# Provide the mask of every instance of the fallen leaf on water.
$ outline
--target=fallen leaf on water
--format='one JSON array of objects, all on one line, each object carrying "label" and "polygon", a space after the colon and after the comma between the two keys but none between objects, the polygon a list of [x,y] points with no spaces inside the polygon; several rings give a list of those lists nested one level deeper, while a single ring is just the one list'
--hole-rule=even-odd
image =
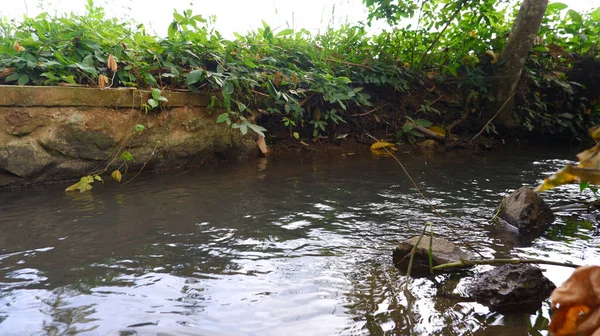
[{"label": "fallen leaf on water", "polygon": [[550,297],[552,303],[553,311],[549,328],[550,333],[555,336],[573,336],[577,335],[590,336],[600,336],[600,266],[584,266],[576,269],[567,281],[564,282],[561,286],[554,290]]},{"label": "fallen leaf on water", "polygon": [[395,149],[395,145],[391,143],[383,141],[379,141],[374,143],[373,143],[370,148],[372,150],[376,150],[386,148],[391,148]]},{"label": "fallen leaf on water", "polygon": [[91,183],[93,183],[95,178],[89,175],[83,177],[76,183],[68,187],[65,191],[68,192],[78,190],[81,192],[87,191],[92,189]]}]

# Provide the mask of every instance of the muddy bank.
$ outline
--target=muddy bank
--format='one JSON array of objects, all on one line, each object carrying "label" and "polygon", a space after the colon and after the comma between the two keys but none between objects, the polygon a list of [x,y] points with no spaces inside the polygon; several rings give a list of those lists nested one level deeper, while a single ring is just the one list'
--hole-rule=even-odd
[{"label": "muddy bank", "polygon": [[231,130],[227,125],[215,123],[215,117],[205,109],[210,99],[201,94],[177,92],[163,93],[169,102],[165,107],[143,113],[143,106],[150,96],[148,91],[122,89],[106,90],[85,88],[0,86],[0,187],[22,186],[35,183],[75,179],[94,172],[121,167],[132,171],[138,169],[174,169],[197,165],[208,160],[239,158],[245,158],[258,155],[258,149],[252,136],[242,137],[238,130]]}]

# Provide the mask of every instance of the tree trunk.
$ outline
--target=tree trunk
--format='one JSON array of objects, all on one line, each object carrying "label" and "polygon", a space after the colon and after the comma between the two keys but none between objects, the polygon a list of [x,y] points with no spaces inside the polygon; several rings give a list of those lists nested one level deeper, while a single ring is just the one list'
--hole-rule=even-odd
[{"label": "tree trunk", "polygon": [[532,47],[546,10],[548,4],[548,0],[523,0],[516,18],[514,22],[504,50],[500,56],[499,60],[499,64],[494,73],[494,82],[491,93],[496,100],[487,105],[484,123],[495,115],[494,125],[503,130],[512,130],[519,127],[520,123],[513,114],[514,102],[514,94],[520,79],[527,56]]}]

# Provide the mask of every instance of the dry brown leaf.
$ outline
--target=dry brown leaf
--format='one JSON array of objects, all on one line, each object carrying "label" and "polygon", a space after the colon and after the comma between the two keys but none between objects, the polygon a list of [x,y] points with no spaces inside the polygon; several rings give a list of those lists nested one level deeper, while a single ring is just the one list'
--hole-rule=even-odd
[{"label": "dry brown leaf", "polygon": [[13,67],[11,68],[5,68],[0,71],[0,78],[6,77],[13,73],[14,73],[18,70],[17,69]]},{"label": "dry brown leaf", "polygon": [[487,50],[486,53],[492,57],[491,64],[496,64],[498,62],[499,58],[499,54],[498,54],[491,50]]},{"label": "dry brown leaf", "polygon": [[104,87],[108,86],[108,85],[110,81],[108,77],[101,74],[98,77],[98,85],[100,88],[104,88]]},{"label": "dry brown leaf", "polygon": [[110,71],[115,72],[117,69],[118,68],[117,63],[113,55],[111,54],[109,54],[107,62],[107,66]]},{"label": "dry brown leaf", "polygon": [[21,45],[20,45],[19,41],[15,41],[13,44],[13,49],[19,52],[21,52],[25,50],[25,48]]},{"label": "dry brown leaf", "polygon": [[260,135],[256,142],[259,148],[263,155],[267,155],[269,151],[265,141],[265,137],[261,136]]},{"label": "dry brown leaf", "polygon": [[282,73],[280,71],[276,71],[273,78],[273,85],[274,83],[275,87],[279,87],[280,84],[282,80]]},{"label": "dry brown leaf", "polygon": [[576,269],[568,280],[564,282],[561,286],[554,290],[550,297],[554,311],[549,329],[552,335],[557,336],[568,336],[580,334],[584,336],[600,336],[600,266],[584,266]]}]

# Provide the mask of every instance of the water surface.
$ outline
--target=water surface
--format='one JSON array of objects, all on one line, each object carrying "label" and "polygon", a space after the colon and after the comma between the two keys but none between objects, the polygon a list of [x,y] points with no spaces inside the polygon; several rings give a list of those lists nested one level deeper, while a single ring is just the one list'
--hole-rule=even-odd
[{"label": "water surface", "polygon": [[[391,250],[402,240],[419,234],[425,222],[434,222],[436,235],[455,241],[467,240],[486,257],[530,257],[583,264],[600,262],[599,239],[572,214],[561,213],[552,229],[529,245],[521,246],[509,235],[500,234],[488,223],[502,195],[522,185],[535,185],[543,177],[575,157],[574,149],[509,148],[498,151],[478,154],[456,153],[400,157],[423,191],[450,223],[450,228],[432,215],[425,201],[416,193],[396,162],[388,158],[373,159],[369,155],[318,157],[298,156],[265,160],[245,165],[205,167],[179,175],[142,174],[131,183],[119,186],[109,182],[86,193],[64,193],[65,184],[0,192],[0,335],[356,335],[410,334],[433,335],[536,335],[548,316],[548,304],[535,314],[497,314],[478,304],[440,293],[463,294],[468,279],[453,274],[413,280],[409,286],[415,298],[408,301],[401,291],[406,278],[391,265]],[[543,194],[549,203],[589,200],[591,195],[580,195],[577,187],[572,185]],[[569,276],[571,269],[545,266],[547,276],[558,285]]]}]

